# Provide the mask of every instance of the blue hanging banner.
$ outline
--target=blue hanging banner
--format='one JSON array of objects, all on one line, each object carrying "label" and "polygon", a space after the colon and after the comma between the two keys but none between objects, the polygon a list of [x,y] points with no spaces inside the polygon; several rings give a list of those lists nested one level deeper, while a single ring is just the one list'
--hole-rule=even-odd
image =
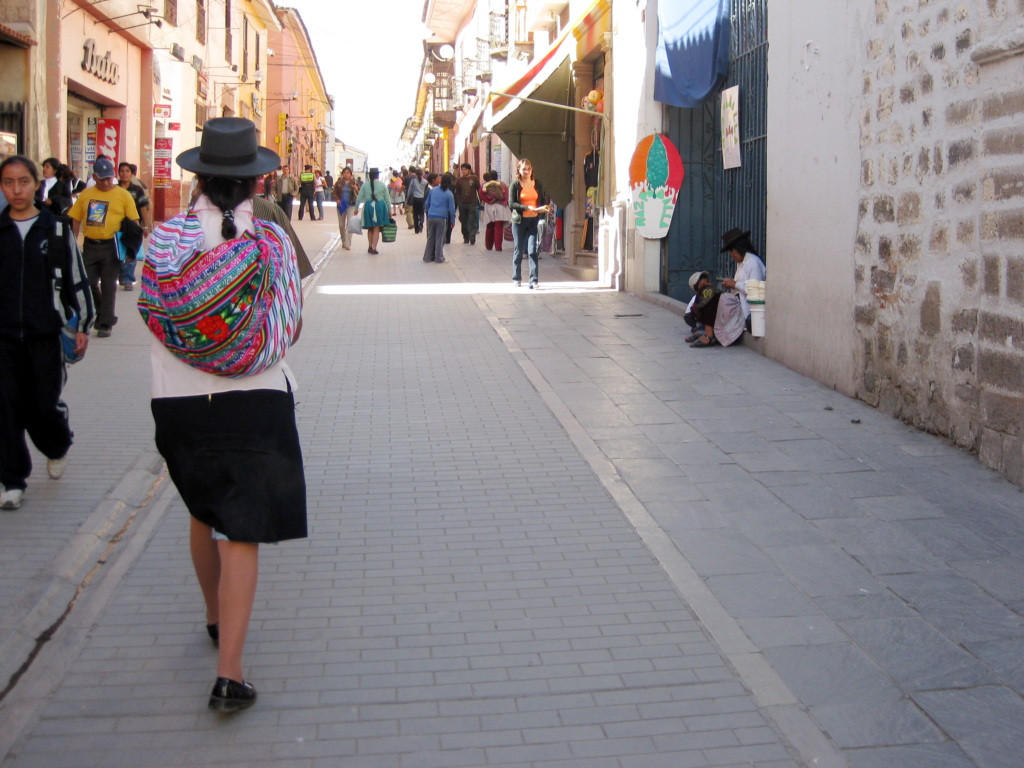
[{"label": "blue hanging banner", "polygon": [[724,85],[728,72],[731,28],[730,23],[730,0],[661,0],[658,4],[658,42],[656,54],[654,94],[656,101],[680,107],[693,108],[700,104]]}]

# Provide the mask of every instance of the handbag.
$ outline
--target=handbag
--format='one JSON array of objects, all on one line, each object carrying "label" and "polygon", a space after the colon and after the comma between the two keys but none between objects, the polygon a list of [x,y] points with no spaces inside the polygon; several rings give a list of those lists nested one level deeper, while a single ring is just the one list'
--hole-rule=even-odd
[{"label": "handbag", "polygon": [[361,223],[361,219],[358,213],[358,208],[355,214],[352,215],[346,227],[348,233],[355,235],[362,235],[363,231]]},{"label": "handbag", "polygon": [[394,243],[397,237],[397,225],[394,218],[390,216],[389,222],[381,227],[381,238],[384,243]]}]

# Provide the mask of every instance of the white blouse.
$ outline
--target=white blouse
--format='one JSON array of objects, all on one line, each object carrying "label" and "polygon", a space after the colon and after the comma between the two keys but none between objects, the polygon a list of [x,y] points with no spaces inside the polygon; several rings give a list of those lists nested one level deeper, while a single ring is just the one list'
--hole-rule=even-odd
[{"label": "white blouse", "polygon": [[[292,371],[283,359],[258,374],[234,378],[219,376],[203,372],[174,356],[156,337],[151,337],[152,399],[161,398],[195,396],[232,391],[243,391],[263,389],[283,391],[297,391],[297,385]],[[205,248],[209,249],[226,242],[221,233],[223,214],[204,194],[197,198],[193,211],[197,214],[203,231]],[[239,205],[234,212],[236,229],[240,232],[255,232],[252,213],[252,202],[247,200]]]},{"label": "white blouse", "polygon": [[763,262],[756,254],[746,252],[743,262],[738,265],[734,278],[741,302],[745,317],[750,316],[750,307],[746,295],[746,280],[753,280],[766,281],[766,268]]}]

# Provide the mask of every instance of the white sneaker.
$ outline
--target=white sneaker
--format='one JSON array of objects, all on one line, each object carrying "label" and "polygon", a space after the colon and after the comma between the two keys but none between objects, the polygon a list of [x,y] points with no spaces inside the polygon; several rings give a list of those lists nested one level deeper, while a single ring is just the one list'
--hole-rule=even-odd
[{"label": "white sneaker", "polygon": [[20,508],[24,492],[20,489],[9,489],[0,494],[0,509],[12,510]]},{"label": "white sneaker", "polygon": [[67,462],[67,457],[65,456],[58,459],[47,459],[47,471],[48,475],[51,479],[58,480],[61,478],[66,468]]}]

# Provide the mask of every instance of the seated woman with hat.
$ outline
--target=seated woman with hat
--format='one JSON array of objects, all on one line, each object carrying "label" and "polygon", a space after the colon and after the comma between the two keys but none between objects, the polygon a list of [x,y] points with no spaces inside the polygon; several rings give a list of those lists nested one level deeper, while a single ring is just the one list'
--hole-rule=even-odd
[{"label": "seated woman with hat", "polygon": [[717,341],[725,347],[733,343],[742,335],[744,329],[750,330],[750,308],[746,295],[746,280],[766,280],[766,266],[756,253],[750,238],[751,233],[735,227],[723,235],[722,253],[728,252],[737,265],[733,278],[723,280],[722,284],[726,291],[716,303],[712,323],[705,328],[705,333],[690,346],[706,347]]}]

